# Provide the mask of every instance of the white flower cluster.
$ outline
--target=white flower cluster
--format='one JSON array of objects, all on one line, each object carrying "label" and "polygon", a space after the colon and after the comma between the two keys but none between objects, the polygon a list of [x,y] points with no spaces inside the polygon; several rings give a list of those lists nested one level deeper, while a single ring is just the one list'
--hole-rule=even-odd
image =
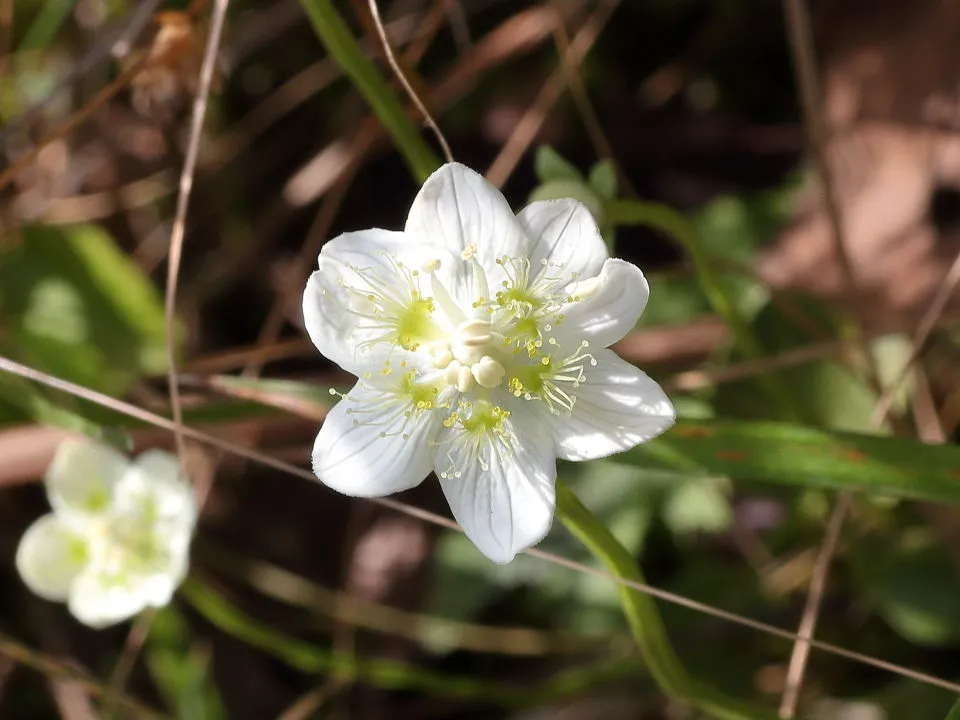
[{"label": "white flower cluster", "polygon": [[46,474],[45,485],[53,512],[38,519],[23,536],[16,555],[16,567],[27,586],[36,594],[51,601],[67,602],[70,612],[83,623],[97,629],[128,619],[146,608],[166,606],[187,572],[189,547],[198,514],[193,489],[181,473],[177,457],[157,449],[143,453],[133,463],[113,448],[90,440],[67,440],[60,445]]},{"label": "white flower cluster", "polygon": [[319,351],[360,380],[330,412],[317,437],[313,455],[314,474],[329,487],[351,496],[382,496],[416,486],[434,470],[456,519],[480,551],[501,564],[542,539],[551,525],[555,507],[556,458],[584,461],[626,450],[663,432],[674,423],[674,408],[657,383],[606,348],[632,330],[646,305],[649,287],[640,269],[625,261],[610,258],[590,211],[573,200],[535,202],[515,216],[501,194],[476,173],[459,164],[447,164],[429,178],[414,201],[403,232],[374,229],[344,234],[326,244],[303,297],[305,325]]}]

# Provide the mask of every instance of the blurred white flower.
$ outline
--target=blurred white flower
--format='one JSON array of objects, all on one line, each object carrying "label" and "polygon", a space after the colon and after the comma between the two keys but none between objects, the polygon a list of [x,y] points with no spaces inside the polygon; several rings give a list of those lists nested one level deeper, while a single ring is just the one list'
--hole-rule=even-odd
[{"label": "blurred white flower", "polygon": [[328,486],[349,496],[381,496],[411,488],[435,470],[455,518],[478,548],[494,562],[504,563],[543,538],[551,525],[555,504],[556,459],[587,460],[626,450],[663,432],[674,423],[674,408],[657,383],[606,348],[633,329],[646,304],[649,289],[641,270],[626,261],[610,259],[590,211],[572,199],[535,202],[515,216],[500,192],[476,173],[459,164],[447,164],[428,179],[414,201],[403,232],[374,229],[344,234],[326,244],[304,294],[305,326],[320,352],[360,379],[331,411],[318,434],[313,455],[314,474]]},{"label": "blurred white flower", "polygon": [[68,603],[69,611],[81,622],[97,629],[132,617],[147,607],[164,607],[187,572],[190,540],[196,523],[197,507],[192,489],[181,473],[176,456],[155,449],[144,453],[132,462],[111,447],[87,439],[63,441],[45,475],[46,490],[53,512],[38,519],[23,535],[16,556],[16,566],[26,585],[36,594],[48,600]]}]

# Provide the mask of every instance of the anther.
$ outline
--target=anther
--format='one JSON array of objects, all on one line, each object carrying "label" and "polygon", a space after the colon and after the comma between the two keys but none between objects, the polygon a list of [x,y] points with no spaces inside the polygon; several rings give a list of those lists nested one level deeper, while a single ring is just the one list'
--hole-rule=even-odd
[{"label": "anther", "polygon": [[457,377],[456,386],[458,391],[465,393],[470,390],[474,382],[474,378],[470,367],[464,366],[459,366],[457,373]]},{"label": "anther", "polygon": [[447,367],[453,359],[453,356],[449,349],[444,348],[435,352],[434,355],[433,366],[438,369],[442,369]]},{"label": "anther", "polygon": [[452,385],[458,384],[459,372],[462,366],[460,362],[454,359],[450,361],[446,367],[443,378],[447,384]]},{"label": "anther", "polygon": [[457,328],[457,338],[459,343],[468,347],[481,347],[487,345],[492,339],[489,322],[481,319],[473,319],[462,322]]},{"label": "anther", "polygon": [[498,361],[489,356],[483,356],[478,363],[471,365],[471,372],[477,383],[482,387],[490,389],[499,386],[506,373],[504,366]]}]

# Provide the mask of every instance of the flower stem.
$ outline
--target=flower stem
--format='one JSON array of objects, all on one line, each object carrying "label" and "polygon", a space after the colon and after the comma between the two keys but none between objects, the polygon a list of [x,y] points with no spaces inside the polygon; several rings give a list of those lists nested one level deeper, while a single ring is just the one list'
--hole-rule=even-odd
[{"label": "flower stem", "polygon": [[[626,586],[620,586],[619,591],[622,607],[633,636],[656,683],[666,695],[695,707],[710,716],[722,720],[773,720],[777,715],[771,710],[752,706],[739,700],[727,697],[691,677],[687,672],[673,649],[654,600],[648,596]],[[645,582],[633,557],[616,539],[603,523],[584,506],[577,497],[562,481],[557,480],[557,515],[565,526],[611,573],[620,578],[636,582]]]},{"label": "flower stem", "polygon": [[[663,231],[678,242],[687,253],[709,303],[718,314],[722,316],[732,332],[741,351],[750,358],[758,358],[764,354],[762,346],[721,281],[712,264],[708,253],[691,223],[682,213],[664,204],[639,200],[624,199],[612,201],[605,207],[605,219],[611,225],[644,225]],[[758,381],[768,396],[777,403],[788,419],[799,421],[804,420],[795,399],[776,375],[767,373],[759,376]]]},{"label": "flower stem", "polygon": [[301,0],[301,4],[309,17],[316,33],[332,58],[338,63],[370,105],[403,155],[413,175],[422,182],[441,165],[440,160],[421,136],[417,127],[407,114],[395,95],[363,51],[346,24],[330,0]]}]

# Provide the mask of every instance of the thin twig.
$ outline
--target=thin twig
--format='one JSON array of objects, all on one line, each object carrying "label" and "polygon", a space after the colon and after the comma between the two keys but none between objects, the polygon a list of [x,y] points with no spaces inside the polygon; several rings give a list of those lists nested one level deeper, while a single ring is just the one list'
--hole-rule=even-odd
[{"label": "thin twig", "polygon": [[813,636],[819,616],[819,612],[824,594],[832,558],[836,549],[843,523],[852,503],[852,495],[849,491],[838,494],[838,499],[829,519],[825,536],[820,550],[816,559],[798,631],[798,639],[793,649],[788,667],[787,675],[779,712],[781,718],[792,718],[795,712],[802,684]]},{"label": "thin twig", "polygon": [[624,170],[604,130],[601,122],[590,100],[588,91],[579,70],[579,62],[571,59],[571,43],[565,25],[561,8],[557,7],[557,0],[553,0],[557,15],[554,35],[569,91],[578,109],[584,127],[598,157],[609,161],[613,166],[623,189],[628,196],[638,197],[637,191]]},{"label": "thin twig", "polygon": [[441,130],[429,111],[408,80],[397,60],[391,46],[381,19],[376,0],[368,0],[368,6],[385,54],[392,69],[417,108],[422,113],[425,122],[435,135],[447,162],[453,162],[453,156],[449,146]]},{"label": "thin twig", "polygon": [[459,52],[462,53],[470,49],[473,45],[467,19],[467,15],[462,6],[458,0],[439,0],[441,6],[449,20],[455,43]]},{"label": "thin twig", "polygon": [[112,672],[105,696],[102,715],[108,720],[116,715],[120,708],[120,701],[124,693],[124,689],[148,634],[155,613],[152,609],[143,612],[136,619],[128,635],[120,657]]},{"label": "thin twig", "polygon": [[[960,254],[957,255],[949,271],[940,284],[937,293],[920,322],[912,340],[912,351],[898,375],[885,389],[875,405],[870,421],[870,427],[874,429],[881,427],[889,415],[894,395],[917,361],[930,335],[937,326],[949,300],[960,281]],[[826,577],[839,535],[839,531],[852,503],[852,495],[848,492],[839,494],[837,503],[828,522],[827,534],[815,564],[808,596],[798,632],[802,638],[811,638],[815,628]],[[798,642],[791,657],[780,710],[780,718],[791,718],[795,712],[809,654],[810,644],[805,640]]]},{"label": "thin twig", "polygon": [[[533,548],[523,551],[528,555],[645,593],[664,601],[773,636],[792,641],[799,641],[802,637],[797,633],[714,607],[655,587],[614,576],[603,570],[557,555]],[[172,432],[175,426],[172,420],[107,395],[59,378],[0,356],[0,371],[8,372],[99,405],[124,415]],[[182,431],[186,437],[284,473],[311,481],[317,481],[312,471],[292,465],[247,447],[202,432],[183,425]],[[960,694],[960,684],[811,638],[807,641],[811,647],[895,674]],[[387,498],[370,498],[365,500],[446,529],[462,532],[461,528],[450,519],[408,504]]]},{"label": "thin twig", "polygon": [[12,32],[14,5],[13,0],[0,0],[0,73],[4,70],[7,63],[9,62],[12,48]]},{"label": "thin twig", "polygon": [[96,111],[121,90],[141,71],[149,58],[145,55],[125,70],[111,83],[101,90],[85,105],[56,127],[29,150],[12,162],[0,175],[0,192],[4,189],[28,166],[38,157],[44,148],[54,141],[69,134],[86,120]]},{"label": "thin twig", "polygon": [[[618,5],[620,0],[608,0],[584,23],[571,42],[563,68],[558,69],[548,78],[534,102],[517,124],[506,142],[486,173],[486,177],[490,183],[500,188],[516,167],[519,161],[536,137],[545,120],[550,108],[558,101],[568,76],[567,66],[574,67],[581,63],[598,38],[601,31]],[[554,15],[553,22],[557,22],[558,18]]]},{"label": "thin twig", "polygon": [[[179,183],[179,192],[171,236],[165,299],[165,316],[170,403],[174,419],[174,434],[178,457],[182,466],[185,456],[185,448],[182,430],[182,411],[179,392],[176,350],[176,328],[175,321],[176,291],[187,212],[199,150],[202,130],[218,50],[229,0],[215,0],[209,33],[195,99],[186,155]],[[147,612],[139,617],[128,635],[122,655],[113,672],[104,716],[110,719],[115,703],[111,700],[121,694],[149,631],[154,613]]]},{"label": "thin twig", "polygon": [[[29,150],[14,161],[0,175],[0,192],[8,185],[28,166],[36,159],[45,147],[56,140],[69,134],[84,122],[110,99],[124,88],[145,66],[149,62],[156,62],[161,59],[145,54],[121,73],[115,80],[100,91],[85,105],[56,127]],[[193,0],[185,14],[192,15],[205,5],[207,0]]]},{"label": "thin twig", "polygon": [[165,295],[165,318],[167,345],[168,378],[171,407],[175,425],[175,438],[178,455],[183,463],[184,443],[182,434],[178,428],[182,423],[182,410],[177,376],[176,335],[175,312],[177,287],[187,213],[199,151],[203,124],[221,36],[229,0],[215,0],[212,16],[211,27],[207,42],[198,85],[198,89],[194,102],[187,150],[179,184],[179,192],[171,235]]},{"label": "thin twig", "polygon": [[[31,122],[40,117],[44,110],[76,86],[80,80],[101,62],[111,56],[121,58],[127,55],[134,41],[151,19],[153,12],[160,0],[142,0],[115,26],[107,30],[99,29],[95,43],[70,65],[69,72],[57,82],[56,86],[41,99],[20,113],[0,130],[0,146],[4,145],[8,139],[25,132]],[[13,0],[3,0],[9,7],[10,15],[12,20]],[[0,47],[0,70],[3,69],[3,49]],[[4,21],[0,18],[0,29]]]},{"label": "thin twig", "polygon": [[888,414],[893,398],[901,385],[908,375],[912,366],[918,359],[930,336],[937,325],[951,297],[960,283],[960,254],[958,254],[946,275],[939,285],[937,292],[925,314],[922,318],[912,339],[912,351],[907,361],[892,383],[886,388],[875,409],[871,424],[878,424],[877,418]]},{"label": "thin twig", "polygon": [[[805,127],[814,156],[817,173],[820,178],[827,215],[833,236],[834,247],[849,297],[856,301],[861,297],[860,289],[853,261],[851,257],[835,186],[833,173],[827,154],[827,134],[818,77],[818,71],[808,10],[804,0],[784,0],[787,33],[800,93]],[[864,344],[864,354],[870,368],[874,384],[878,385],[878,375],[869,346]],[[863,307],[857,302],[856,307],[862,316]],[[862,321],[858,330],[862,333],[863,325]]]},{"label": "thin twig", "polygon": [[[341,167],[341,172],[328,191],[311,227],[308,232],[306,241],[288,273],[298,282],[308,273],[315,260],[364,157],[373,147],[378,134],[378,125],[362,124],[352,141],[346,156],[350,159]],[[404,52],[403,61],[412,65],[420,60],[441,26],[443,17],[442,8],[434,5],[434,11],[425,18],[418,36]],[[275,343],[283,326],[285,303],[283,294],[278,293],[257,338],[256,348]],[[262,370],[263,361],[255,354],[245,365],[241,374],[246,377],[256,376]]]},{"label": "thin twig", "polygon": [[[852,298],[860,318],[856,333],[866,364],[868,381],[880,392],[881,386],[875,358],[864,333],[863,308],[859,301],[861,293],[847,242],[839,203],[836,195],[833,175],[827,154],[827,140],[809,12],[804,0],[784,0],[787,33],[800,92],[805,126],[822,186],[826,212],[833,236],[835,250],[848,295]],[[840,494],[829,521],[826,535],[816,561],[799,628],[800,637],[791,654],[779,715],[785,720],[793,719],[802,686],[813,636],[816,626],[830,566],[846,515],[852,502],[852,494],[845,492]]]},{"label": "thin twig", "polygon": [[[89,674],[71,664],[41,653],[18,642],[0,631],[0,655],[7,657],[17,663],[30,668],[48,677],[69,679],[82,687],[93,696],[103,696],[106,692],[106,688]],[[151,719],[163,719],[167,716],[125,695],[119,698],[120,704],[138,718]]]}]

